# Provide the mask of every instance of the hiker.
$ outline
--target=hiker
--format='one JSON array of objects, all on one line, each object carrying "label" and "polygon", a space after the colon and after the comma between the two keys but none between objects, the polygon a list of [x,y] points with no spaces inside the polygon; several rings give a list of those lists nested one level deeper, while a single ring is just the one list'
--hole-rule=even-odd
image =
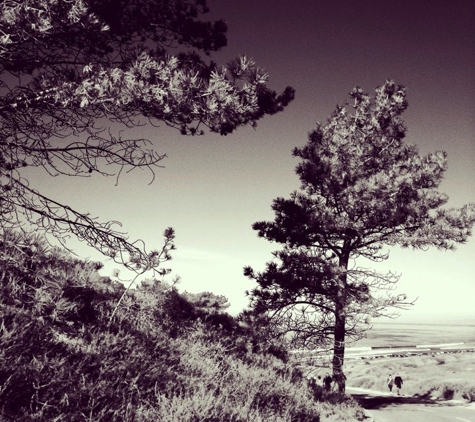
[{"label": "hiker", "polygon": [[314,376],[308,376],[307,379],[307,384],[309,388],[314,389],[316,385],[316,380]]},{"label": "hiker", "polygon": [[392,391],[393,386],[394,382],[393,378],[391,374],[390,373],[387,379],[387,385],[389,389],[390,394]]},{"label": "hiker", "polygon": [[323,380],[323,383],[326,391],[330,391],[331,388],[332,378],[328,372],[327,372]]},{"label": "hiker", "polygon": [[396,385],[397,389],[397,395],[400,395],[400,390],[402,386],[403,382],[402,377],[397,373],[394,379],[394,384]]}]

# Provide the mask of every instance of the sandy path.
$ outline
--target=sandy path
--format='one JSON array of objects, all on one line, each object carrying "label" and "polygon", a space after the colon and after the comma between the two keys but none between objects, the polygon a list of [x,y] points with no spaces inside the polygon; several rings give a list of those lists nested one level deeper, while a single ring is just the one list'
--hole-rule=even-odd
[{"label": "sandy path", "polygon": [[379,391],[347,387],[347,393],[352,395],[364,408],[368,410],[373,417],[375,422],[454,422],[475,422],[475,403],[469,404],[459,401],[438,401],[422,397],[400,396]]}]

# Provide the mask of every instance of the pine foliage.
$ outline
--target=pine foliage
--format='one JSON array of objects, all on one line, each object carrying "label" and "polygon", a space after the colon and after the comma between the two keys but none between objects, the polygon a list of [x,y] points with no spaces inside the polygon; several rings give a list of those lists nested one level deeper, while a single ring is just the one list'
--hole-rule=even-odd
[{"label": "pine foliage", "polygon": [[[207,22],[201,19],[208,10],[205,0],[78,0],[64,1],[42,0],[10,0],[0,4],[0,121],[2,128],[0,136],[0,225],[6,229],[16,229],[26,222],[64,242],[71,233],[108,256],[137,270],[156,268],[162,261],[138,242],[129,241],[117,222],[102,223],[84,211],[76,210],[35,190],[30,179],[29,169],[38,169],[46,175],[88,177],[96,175],[119,177],[122,173],[138,169],[150,171],[152,181],[166,153],[158,153],[152,140],[141,138],[125,139],[130,130],[148,124],[157,127],[164,125],[177,129],[184,135],[201,135],[205,128],[225,136],[245,124],[255,125],[262,117],[282,111],[294,97],[291,87],[279,95],[267,87],[268,75],[244,55],[224,67],[205,60],[206,55],[226,45],[226,26],[223,21]],[[134,263],[128,263],[129,254],[134,256]]]}]

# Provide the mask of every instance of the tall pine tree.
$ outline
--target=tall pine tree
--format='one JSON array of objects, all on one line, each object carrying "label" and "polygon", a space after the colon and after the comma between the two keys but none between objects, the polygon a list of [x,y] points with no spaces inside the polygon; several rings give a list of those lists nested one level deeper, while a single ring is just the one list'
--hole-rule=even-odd
[{"label": "tall pine tree", "polygon": [[273,201],[274,221],[254,223],[253,228],[262,237],[285,246],[274,254],[278,260],[267,264],[265,272],[255,273],[249,266],[244,273],[259,284],[250,294],[256,309],[272,311],[289,330],[305,339],[330,335],[333,343],[333,375],[341,392],[346,388],[343,367],[347,333],[358,336],[358,327],[364,315],[379,315],[387,308],[407,304],[405,296],[380,295],[382,289],[391,289],[399,278],[392,274],[382,274],[358,267],[355,260],[360,257],[379,262],[389,256],[382,249],[384,245],[399,245],[403,247],[453,249],[456,244],[466,242],[475,221],[475,203],[456,209],[442,208],[449,197],[437,190],[447,167],[446,152],[436,152],[422,157],[415,146],[403,142],[406,130],[400,116],[407,109],[406,88],[388,80],[377,89],[373,98],[356,87],[350,94],[351,99],[343,106],[338,106],[325,125],[320,124],[310,133],[307,145],[293,151],[294,156],[303,159],[296,169],[302,187],[288,199],[278,198]]}]

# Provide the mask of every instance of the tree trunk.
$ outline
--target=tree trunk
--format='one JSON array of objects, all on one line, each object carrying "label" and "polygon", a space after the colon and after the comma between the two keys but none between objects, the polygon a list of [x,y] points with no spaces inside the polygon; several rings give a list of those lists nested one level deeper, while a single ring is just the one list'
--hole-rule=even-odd
[{"label": "tree trunk", "polygon": [[335,316],[334,339],[334,347],[332,364],[333,368],[333,377],[334,381],[338,386],[338,390],[341,394],[345,392],[346,377],[343,371],[345,348],[346,320],[347,272],[346,274],[349,258],[349,254],[342,254],[339,261],[339,265],[341,272],[338,277],[338,289],[335,302]]},{"label": "tree trunk", "polygon": [[345,393],[345,382],[346,378],[343,372],[344,357],[345,349],[345,328],[346,322],[345,307],[340,303],[336,303],[335,312],[334,342],[333,361],[332,360],[333,369],[333,378],[338,386],[338,392]]}]

